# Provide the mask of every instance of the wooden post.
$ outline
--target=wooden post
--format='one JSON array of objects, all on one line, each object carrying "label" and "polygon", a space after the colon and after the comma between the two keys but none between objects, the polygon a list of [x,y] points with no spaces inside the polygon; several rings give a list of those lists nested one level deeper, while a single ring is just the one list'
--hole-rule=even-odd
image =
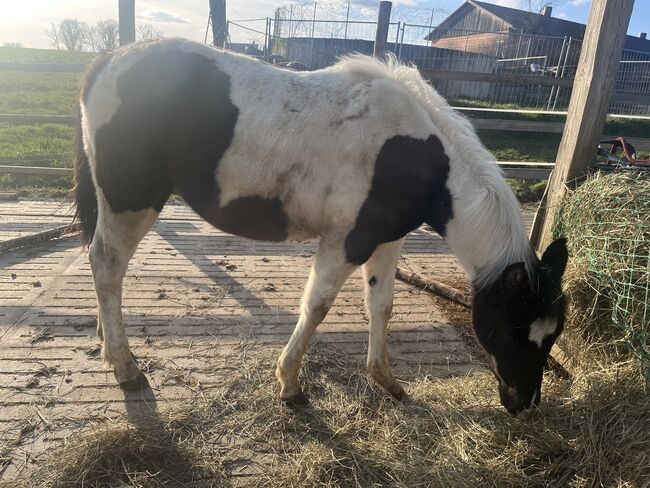
[{"label": "wooden post", "polygon": [[393,2],[382,0],[379,5],[379,10],[373,56],[378,57],[383,57],[386,53],[388,33],[389,29],[391,12]]},{"label": "wooden post", "polygon": [[119,12],[119,42],[120,46],[130,43],[135,42],[135,0],[119,0],[118,6]]},{"label": "wooden post", "polygon": [[224,47],[227,41],[226,3],[226,0],[209,0],[210,12],[213,36],[213,45],[219,47]]},{"label": "wooden post", "polygon": [[531,233],[531,242],[537,251],[542,252],[552,240],[552,230],[554,215],[568,188],[574,185],[585,174],[595,158],[597,145],[602,134],[609,104],[619,66],[627,29],[633,6],[635,0],[593,0],[589,16],[565,126],[554,169],[549,180],[546,202],[543,199],[537,212]]}]

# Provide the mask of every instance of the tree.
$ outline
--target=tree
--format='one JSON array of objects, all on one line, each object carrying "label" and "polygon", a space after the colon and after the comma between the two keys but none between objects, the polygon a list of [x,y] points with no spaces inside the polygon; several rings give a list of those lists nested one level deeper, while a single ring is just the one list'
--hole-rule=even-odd
[{"label": "tree", "polygon": [[51,22],[49,28],[45,31],[50,40],[50,44],[53,49],[57,50],[61,50],[61,39],[60,39],[58,26],[55,22]]},{"label": "tree", "polygon": [[90,43],[91,34],[91,30],[87,24],[77,19],[62,19],[59,23],[51,23],[49,28],[46,32],[54,49],[62,49],[62,47],[70,51],[81,51],[88,47]]},{"label": "tree", "polygon": [[119,44],[119,24],[113,18],[108,20],[103,20],[96,23],[92,30],[90,38],[90,42],[94,51],[101,52],[111,51],[117,48]]},{"label": "tree", "polygon": [[3,45],[3,47],[12,48],[21,48],[23,47],[22,43],[18,42],[4,42]]},{"label": "tree", "polygon": [[144,41],[155,40],[163,38],[164,36],[163,32],[157,29],[150,24],[138,24],[136,28],[136,41]]}]

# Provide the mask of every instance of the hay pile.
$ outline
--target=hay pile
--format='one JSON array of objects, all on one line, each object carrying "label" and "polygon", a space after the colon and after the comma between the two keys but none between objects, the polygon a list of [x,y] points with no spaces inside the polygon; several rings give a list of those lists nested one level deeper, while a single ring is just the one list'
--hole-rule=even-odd
[{"label": "hay pile", "polygon": [[571,384],[548,373],[545,382],[545,396],[539,410],[513,419],[499,405],[493,377],[486,373],[448,379],[418,378],[406,386],[411,398],[403,403],[393,402],[368,381],[359,364],[332,350],[309,356],[303,380],[313,403],[303,409],[290,410],[279,404],[273,371],[275,352],[242,363],[237,373],[217,396],[197,397],[196,404],[160,414],[158,419],[123,420],[93,428],[68,440],[67,445],[44,460],[12,487],[152,487],[156,486],[227,487],[434,487],[521,486],[532,487],[643,486],[650,478],[650,401],[632,367],[623,367],[588,375]]},{"label": "hay pile", "polygon": [[565,277],[566,291],[569,298],[569,316],[566,330],[562,338],[562,345],[577,362],[590,368],[594,362],[614,364],[631,359],[636,361],[650,385],[650,178],[641,174],[613,174],[597,174],[570,195],[563,203],[556,223],[555,234],[567,236],[571,258]]}]

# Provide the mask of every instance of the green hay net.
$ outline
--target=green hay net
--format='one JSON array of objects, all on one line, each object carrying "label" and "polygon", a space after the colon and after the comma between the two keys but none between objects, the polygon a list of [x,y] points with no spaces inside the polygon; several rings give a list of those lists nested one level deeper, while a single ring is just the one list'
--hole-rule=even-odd
[{"label": "green hay net", "polygon": [[582,300],[574,299],[569,291],[569,301],[573,306],[594,308],[581,317],[593,317],[593,323],[573,324],[569,322],[568,327],[596,328],[604,346],[611,345],[609,359],[613,362],[633,358],[639,363],[640,371],[650,385],[650,171],[647,175],[635,173],[596,174],[566,198],[560,209],[554,231],[555,236],[565,235],[568,239],[571,261],[568,279],[574,279],[574,285],[581,289]]}]

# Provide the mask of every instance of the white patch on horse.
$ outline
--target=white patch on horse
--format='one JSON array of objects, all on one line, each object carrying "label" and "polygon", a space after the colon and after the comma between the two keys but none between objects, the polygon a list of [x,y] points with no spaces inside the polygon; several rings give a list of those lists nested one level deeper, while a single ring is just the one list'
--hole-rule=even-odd
[{"label": "white patch on horse", "polygon": [[545,338],[555,333],[557,326],[557,320],[553,318],[544,318],[546,319],[539,318],[530,325],[528,340],[535,343],[540,348],[542,347],[542,343]]}]

